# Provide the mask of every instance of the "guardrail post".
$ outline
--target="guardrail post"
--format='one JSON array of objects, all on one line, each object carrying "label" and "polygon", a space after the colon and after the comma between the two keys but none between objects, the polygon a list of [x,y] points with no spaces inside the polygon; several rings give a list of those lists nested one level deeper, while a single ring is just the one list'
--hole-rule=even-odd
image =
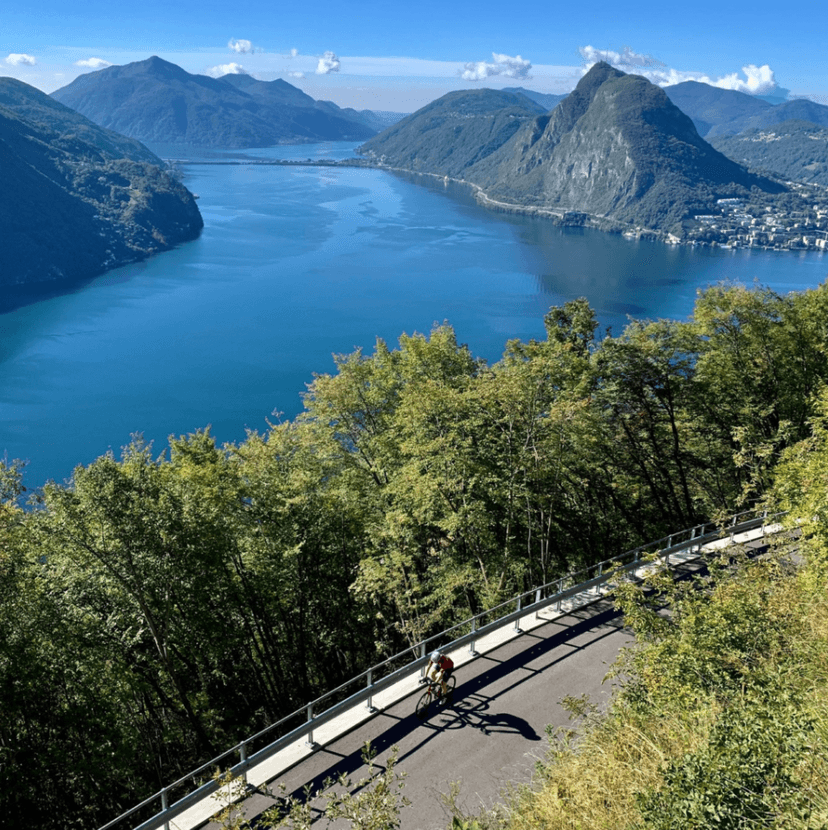
[{"label": "guardrail post", "polygon": [[[426,649],[426,641],[422,641],[420,649],[420,657],[423,658],[425,657]],[[428,663],[422,667],[421,672],[421,676],[425,676]]]},{"label": "guardrail post", "polygon": [[[558,580],[558,594],[560,595],[563,590],[563,580],[562,578]],[[556,605],[556,611],[559,612],[561,611],[561,599],[559,598]]]},{"label": "guardrail post", "polygon": [[[535,603],[536,605],[540,602],[542,593],[542,589],[537,587],[535,594]],[[539,612],[540,611],[536,610],[535,615],[535,619],[538,620],[539,618]]]},{"label": "guardrail post", "polygon": [[[472,656],[477,656],[478,654],[475,647],[476,645],[476,640],[473,636],[469,646],[469,651]],[[477,624],[478,618],[476,616],[472,618],[472,629],[471,633],[474,634],[477,630]]]},{"label": "guardrail post", "polygon": [[[316,748],[316,744],[313,737],[313,728],[311,727],[308,732],[306,744],[312,748]],[[307,722],[310,724],[313,720],[313,702],[307,706]]]},{"label": "guardrail post", "polygon": [[[520,623],[520,617],[518,617],[515,622],[514,627],[514,631],[519,633],[521,632]],[[518,596],[517,601],[517,606],[516,611],[521,611],[522,607],[522,596]]]},{"label": "guardrail post", "polygon": [[[161,791],[162,812],[166,813],[169,807],[168,797],[166,788]],[[165,818],[164,825],[164,830],[170,830],[170,826],[169,821]]]},{"label": "guardrail post", "polygon": [[[373,674],[373,668],[368,670],[367,677],[367,688],[371,688],[373,684],[372,676]],[[373,695],[369,695],[367,702],[367,707],[370,712],[375,712],[376,710],[372,703]]]},{"label": "guardrail post", "polygon": [[[244,765],[247,760],[247,750],[246,743],[244,742],[239,746],[240,763]],[[243,779],[246,785],[248,783],[247,772],[247,767],[245,764],[243,771]]]}]

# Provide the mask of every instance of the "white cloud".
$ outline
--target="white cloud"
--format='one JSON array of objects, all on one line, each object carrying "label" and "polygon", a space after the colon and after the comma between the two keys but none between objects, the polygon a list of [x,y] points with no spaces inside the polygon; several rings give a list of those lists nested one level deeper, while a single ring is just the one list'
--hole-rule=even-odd
[{"label": "white cloud", "polygon": [[290,51],[289,56],[291,58],[296,58],[298,55],[298,49],[294,48],[293,47]]},{"label": "white cloud", "polygon": [[206,74],[214,78],[218,78],[228,74],[248,74],[242,65],[232,62],[231,63],[215,66],[206,70]]},{"label": "white cloud", "polygon": [[755,95],[766,95],[774,92],[788,94],[778,84],[769,65],[758,66],[751,64],[742,67],[743,78],[737,71],[714,79],[703,72],[678,70],[670,67],[652,56],[633,52],[629,47],[624,47],[623,52],[597,49],[591,46],[579,47],[579,52],[584,60],[583,75],[597,62],[602,60],[623,71],[642,75],[652,82],[661,86],[669,86],[687,81],[694,81],[720,88],[733,90]]},{"label": "white cloud", "polygon": [[325,75],[334,72],[339,72],[340,68],[340,60],[334,52],[330,51],[326,51],[323,56],[319,58],[316,70],[316,74]]},{"label": "white cloud", "polygon": [[5,62],[10,65],[15,66],[25,65],[30,66],[35,66],[37,62],[36,58],[30,55],[24,54],[11,53],[5,58]]},{"label": "white cloud", "polygon": [[652,56],[633,52],[627,45],[621,53],[611,50],[600,50],[588,45],[584,47],[579,47],[579,51],[583,59],[590,67],[600,61],[604,61],[620,69],[626,68],[663,67],[667,65]]},{"label": "white cloud", "polygon": [[300,79],[305,78],[305,73],[300,71],[291,71],[287,72],[288,76],[296,79]]},{"label": "white cloud", "polygon": [[504,54],[492,53],[493,62],[467,62],[460,74],[462,79],[469,81],[479,81],[494,76],[503,76],[513,78],[523,79],[531,77],[529,73],[532,68],[531,61],[523,59],[520,55],[513,57]]},{"label": "white cloud", "polygon": [[737,73],[732,73],[716,80],[706,82],[718,87],[736,90],[759,95],[767,94],[777,89],[778,85],[775,79],[773,70],[766,64],[760,67],[751,64],[741,68],[746,80],[739,78]]},{"label": "white cloud", "polygon": [[107,67],[112,66],[111,62],[95,57],[76,61],[75,66],[84,67],[94,69],[101,69]]},{"label": "white cloud", "polygon": [[231,38],[228,42],[228,48],[235,52],[241,54],[248,53],[252,53],[256,50],[250,40],[242,39],[235,39]]}]

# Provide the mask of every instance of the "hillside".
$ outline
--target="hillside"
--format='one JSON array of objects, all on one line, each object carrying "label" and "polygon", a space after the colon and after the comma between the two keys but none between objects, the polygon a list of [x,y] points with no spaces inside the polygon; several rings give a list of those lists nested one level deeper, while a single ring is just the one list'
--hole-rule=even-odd
[{"label": "hillside", "polygon": [[665,231],[721,197],[742,195],[753,186],[776,193],[783,188],[753,175],[712,148],[698,134],[690,119],[668,100],[665,91],[639,76],[627,75],[605,64],[596,64],[572,92],[552,113],[528,124],[495,154],[468,170],[469,179],[481,185],[493,199],[548,208],[584,212]]},{"label": "hillside", "polygon": [[642,77],[625,74],[601,62],[587,73],[573,92],[549,114],[532,114],[523,103],[528,99],[485,89],[470,93],[452,93],[427,106],[365,144],[360,151],[387,166],[459,178],[480,187],[487,200],[527,209],[588,214],[605,227],[619,227],[618,223],[682,234],[682,220],[709,211],[717,199],[746,195],[753,189],[771,194],[783,192],[784,186],[753,174],[715,150],[700,137],[689,117],[672,104],[665,92]]},{"label": "hillside", "polygon": [[[195,767],[396,652],[532,587],[762,498],[770,481],[782,482],[790,501],[798,482],[807,501],[791,505],[793,517],[827,514],[825,398],[828,285],[800,294],[719,285],[699,294],[691,321],[632,321],[622,334],[596,337],[597,319],[584,299],[553,308],[545,315],[543,340],[508,341],[502,361],[490,365],[474,356],[448,325],[338,357],[334,374],[316,374],[306,390],[304,414],[220,447],[207,430],[171,438],[168,447],[150,447],[136,436],[120,458],[110,453],[74,470],[72,483],[47,484],[35,509],[22,509],[21,466],[0,461],[0,528],[2,540],[0,700],[4,746],[0,777],[0,814],[26,816],[29,828],[97,828]],[[742,713],[732,740],[710,741],[708,761],[733,760],[716,780],[723,784],[734,770],[755,771],[754,757],[774,761],[741,740],[775,724],[758,748],[788,756],[789,703],[826,700],[827,681],[817,700],[791,633],[804,626],[826,638],[826,586],[822,577],[811,618],[771,583],[720,592],[724,607],[704,592],[688,591],[686,614],[651,617],[650,634],[674,628],[642,678],[686,721],[689,747],[660,713],[645,706],[639,726],[653,725],[683,765],[705,770],[705,756],[685,759],[686,752],[707,746],[705,700],[715,705],[709,714]],[[626,813],[637,788],[659,787],[669,751],[650,753],[652,778],[642,779],[639,753],[652,746],[637,728],[621,730],[630,739],[622,783],[610,753],[597,753],[598,769],[611,786],[581,786],[599,809]],[[551,800],[573,818],[561,827],[626,828],[624,820],[594,821],[573,798]],[[777,720],[739,707],[740,698],[781,691]],[[787,476],[778,465],[796,451],[808,469]],[[828,663],[822,649],[812,652],[824,677]],[[583,779],[571,773],[558,779],[564,788]],[[492,724],[504,723],[494,706]]]},{"label": "hillside", "polygon": [[228,75],[218,79],[188,73],[176,65],[154,56],[146,60],[82,75],[66,86],[51,94],[54,98],[102,126],[143,141],[163,143],[183,143],[206,147],[238,148],[335,140],[363,140],[375,134],[376,129],[364,122],[355,111],[344,111],[329,102],[319,102],[282,80],[267,82],[257,80],[248,75]]},{"label": "hillside", "polygon": [[509,140],[522,125],[546,110],[520,94],[488,89],[451,92],[415,112],[364,144],[359,150],[362,154],[395,167],[456,177],[461,177],[470,166],[491,154]]},{"label": "hillside", "polygon": [[752,168],[770,171],[786,179],[817,184],[828,187],[828,129],[809,122],[792,120],[768,128],[748,130],[737,135],[723,135],[711,139],[711,144],[718,150],[731,158]]},{"label": "hillside", "polygon": [[169,248],[196,236],[204,224],[191,193],[158,166],[159,160],[138,143],[102,129],[33,88],[14,79],[0,79],[0,167],[5,197],[0,202],[0,225],[4,241],[0,249],[0,285],[79,279]]},{"label": "hillside", "polygon": [[808,100],[801,99],[774,105],[760,98],[737,91],[717,88],[703,83],[689,81],[664,88],[672,102],[692,119],[700,135],[708,139],[722,135],[733,135],[751,129],[759,129],[790,120],[804,120],[828,127],[828,107]]}]

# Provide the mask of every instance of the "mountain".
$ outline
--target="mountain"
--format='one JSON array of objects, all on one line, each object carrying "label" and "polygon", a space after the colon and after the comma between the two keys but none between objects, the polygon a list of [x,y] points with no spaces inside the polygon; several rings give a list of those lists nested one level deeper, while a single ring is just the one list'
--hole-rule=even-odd
[{"label": "mountain", "polygon": [[698,82],[689,81],[664,88],[670,100],[692,119],[699,133],[706,138],[724,135],[734,135],[750,129],[760,129],[791,120],[809,121],[828,128],[828,107],[805,99],[799,99],[775,105],[761,98],[732,90],[722,89]]},{"label": "mountain", "polygon": [[391,111],[384,111],[360,110],[359,114],[367,125],[379,132],[397,123],[411,113],[402,113]]},{"label": "mountain", "polygon": [[[526,208],[585,213],[601,218],[663,231],[674,231],[683,219],[708,211],[715,199],[744,195],[753,187],[772,194],[784,191],[784,186],[751,173],[712,148],[699,135],[689,117],[673,104],[662,89],[640,76],[624,74],[605,63],[598,63],[583,77],[577,86],[551,113],[533,116],[510,98],[510,108],[496,109],[511,94],[480,90],[476,99],[468,93],[450,93],[366,143],[360,150],[388,166],[457,177],[480,187],[488,199]],[[467,112],[469,104],[477,100],[486,105],[482,112]],[[501,125],[491,140],[483,127]]]},{"label": "mountain", "polygon": [[112,158],[124,158],[159,165],[164,163],[140,142],[110,130],[102,129],[80,114],[46,95],[40,93],[29,85],[12,78],[0,78],[0,106],[10,109],[18,116],[33,124],[41,124],[60,133],[62,137],[75,136],[84,141],[95,146]]},{"label": "mountain", "polygon": [[665,92],[671,101],[692,119],[700,135],[704,137],[726,133],[737,133],[744,129],[743,124],[753,117],[766,110],[772,109],[773,105],[761,99],[733,90],[723,89],[695,81],[688,81],[678,84],[665,87]]},{"label": "mountain", "polygon": [[506,87],[501,91],[520,94],[541,105],[547,112],[554,109],[568,94],[549,94],[541,93],[521,87]]},{"label": "mountain", "polygon": [[188,73],[176,65],[154,56],[144,61],[110,67],[80,76],[68,85],[51,94],[54,98],[102,126],[143,141],[162,143],[183,143],[206,147],[239,148],[334,140],[365,140],[377,131],[359,118],[329,102],[319,102],[283,80],[264,82],[243,74],[224,76],[218,79]]},{"label": "mountain", "polygon": [[159,160],[137,142],[102,129],[32,87],[10,78],[0,78],[0,173],[4,195],[0,203],[0,226],[3,243],[0,247],[0,285],[86,278],[123,263],[140,259],[196,237],[204,224],[191,193],[159,166]]},{"label": "mountain", "polygon": [[359,152],[393,166],[415,171],[459,177],[472,165],[494,152],[510,139],[521,126],[545,111],[543,107],[520,94],[488,89],[450,92],[403,119],[360,147]]},{"label": "mountain", "polygon": [[816,184],[828,187],[828,129],[807,121],[790,120],[767,128],[747,130],[734,136],[725,135],[712,138],[710,143],[717,149],[734,160],[752,168],[771,171],[785,179]]}]

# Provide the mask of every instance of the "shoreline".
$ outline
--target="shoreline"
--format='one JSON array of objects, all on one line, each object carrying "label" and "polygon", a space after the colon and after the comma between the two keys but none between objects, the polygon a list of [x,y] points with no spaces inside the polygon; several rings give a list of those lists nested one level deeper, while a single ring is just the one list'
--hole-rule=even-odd
[{"label": "shoreline", "polygon": [[[235,165],[308,167],[345,167],[373,169],[414,176],[421,176],[460,185],[470,189],[477,203],[493,212],[531,217],[545,220],[562,227],[583,227],[620,235],[631,241],[643,239],[661,242],[668,245],[682,245],[690,247],[705,247],[735,250],[757,250],[787,252],[804,252],[825,253],[828,248],[816,245],[816,236],[811,244],[801,243],[795,246],[769,245],[740,239],[731,244],[727,241],[704,240],[683,238],[662,230],[637,226],[604,216],[571,209],[544,207],[507,202],[491,197],[481,186],[467,180],[434,173],[393,166],[369,158],[304,160],[282,159],[257,159],[197,160],[178,158],[167,158],[166,162],[176,165],[212,165],[216,166]],[[827,239],[828,233],[820,231]]]}]

